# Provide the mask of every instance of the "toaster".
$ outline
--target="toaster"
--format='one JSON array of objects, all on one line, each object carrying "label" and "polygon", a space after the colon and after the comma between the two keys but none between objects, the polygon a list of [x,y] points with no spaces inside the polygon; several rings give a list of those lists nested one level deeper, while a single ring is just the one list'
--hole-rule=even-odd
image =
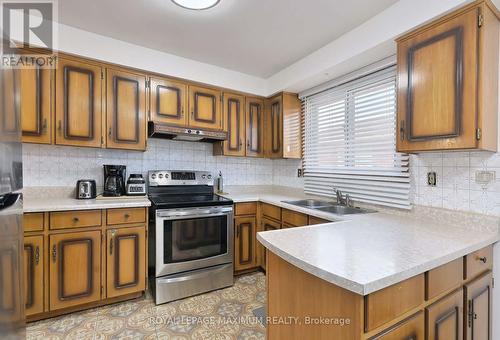
[{"label": "toaster", "polygon": [[79,199],[91,199],[96,198],[96,181],[94,180],[83,179],[77,181],[76,190],[76,198]]}]

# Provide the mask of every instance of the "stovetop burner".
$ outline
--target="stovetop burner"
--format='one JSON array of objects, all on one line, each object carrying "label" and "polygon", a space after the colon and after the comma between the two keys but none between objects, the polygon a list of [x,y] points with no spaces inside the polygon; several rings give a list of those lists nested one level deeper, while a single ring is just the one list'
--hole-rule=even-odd
[{"label": "stovetop burner", "polygon": [[148,172],[148,185],[149,197],[154,208],[159,209],[164,209],[194,207],[232,205],[233,201],[218,195],[214,193],[213,179],[211,173],[203,171],[181,171],[157,170]]},{"label": "stovetop burner", "polygon": [[149,197],[151,201],[156,208],[173,208],[194,207],[209,206],[230,205],[234,204],[232,200],[219,196],[215,194],[175,194],[173,195],[167,194],[163,195],[150,195]]}]

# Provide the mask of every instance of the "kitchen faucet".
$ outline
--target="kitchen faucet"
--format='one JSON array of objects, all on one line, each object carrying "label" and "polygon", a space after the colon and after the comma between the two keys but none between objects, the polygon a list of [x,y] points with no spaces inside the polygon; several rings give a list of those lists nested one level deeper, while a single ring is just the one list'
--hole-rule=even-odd
[{"label": "kitchen faucet", "polygon": [[345,198],[341,190],[334,188],[334,192],[336,193],[337,203],[344,206],[352,206],[352,200],[349,194],[345,194]]}]

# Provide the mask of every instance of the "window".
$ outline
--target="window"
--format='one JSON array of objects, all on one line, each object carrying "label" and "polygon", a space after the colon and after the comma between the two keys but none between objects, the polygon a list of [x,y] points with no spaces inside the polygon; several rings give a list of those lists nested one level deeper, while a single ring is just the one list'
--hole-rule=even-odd
[{"label": "window", "polygon": [[303,162],[306,193],[324,196],[334,196],[334,187],[348,194],[355,200],[363,202],[410,209],[409,195],[410,185],[408,166],[409,158],[407,154],[396,153],[396,83],[395,66],[383,70],[303,98],[304,123],[303,136],[304,157]]}]

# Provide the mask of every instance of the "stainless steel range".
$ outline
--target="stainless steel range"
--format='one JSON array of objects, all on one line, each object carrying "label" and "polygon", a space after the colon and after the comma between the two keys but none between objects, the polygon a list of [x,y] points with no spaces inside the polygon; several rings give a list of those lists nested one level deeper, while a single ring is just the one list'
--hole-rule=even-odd
[{"label": "stainless steel range", "polygon": [[214,194],[212,173],[200,171],[164,171],[149,171],[148,176],[149,197],[152,203],[150,212],[149,263],[149,275],[156,304],[159,304],[233,285],[233,201]]}]

